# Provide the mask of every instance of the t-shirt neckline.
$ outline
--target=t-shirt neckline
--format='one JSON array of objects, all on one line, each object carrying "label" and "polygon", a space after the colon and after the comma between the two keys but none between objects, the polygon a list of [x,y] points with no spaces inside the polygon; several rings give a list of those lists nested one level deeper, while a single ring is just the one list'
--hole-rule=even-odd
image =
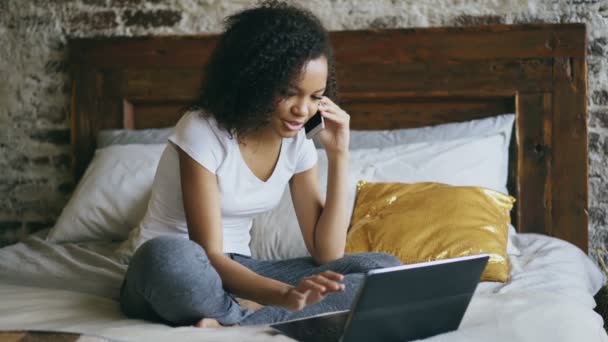
[{"label": "t-shirt neckline", "polygon": [[263,184],[268,184],[274,179],[276,174],[278,173],[277,170],[282,161],[283,157],[285,140],[283,137],[281,140],[281,144],[278,158],[275,164],[271,174],[269,178],[265,181],[259,178],[251,169],[244,159],[240,149],[238,145],[238,140],[236,136],[232,139],[232,145],[235,150],[235,152],[239,161],[247,171],[250,177],[256,181]]}]

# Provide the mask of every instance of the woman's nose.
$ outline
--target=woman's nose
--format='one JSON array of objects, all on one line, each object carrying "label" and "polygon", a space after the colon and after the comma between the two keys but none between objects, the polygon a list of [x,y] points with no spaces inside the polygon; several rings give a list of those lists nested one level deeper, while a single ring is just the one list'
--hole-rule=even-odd
[{"label": "woman's nose", "polygon": [[293,114],[295,115],[302,116],[309,116],[309,115],[312,110],[313,109],[311,104],[306,102],[307,101],[298,101],[300,102],[294,104],[291,109]]}]

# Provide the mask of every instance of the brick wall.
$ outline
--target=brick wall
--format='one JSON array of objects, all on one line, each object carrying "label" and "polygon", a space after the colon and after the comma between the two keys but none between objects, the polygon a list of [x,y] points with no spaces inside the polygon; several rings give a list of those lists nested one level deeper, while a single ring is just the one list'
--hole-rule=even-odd
[{"label": "brick wall", "polygon": [[[221,1],[207,0],[0,0],[0,245],[6,245],[32,232],[53,224],[74,188],[69,169],[68,76],[66,72],[66,40],[70,37],[213,33],[220,32],[222,17],[256,2],[248,0]],[[590,182],[590,244],[592,248],[604,246],[608,238],[608,0],[590,0],[551,1],[547,0],[444,0],[402,1],[313,0],[300,2],[319,15],[328,28],[332,30],[374,28],[417,27],[498,23],[565,22],[587,22],[589,40],[589,112]]]}]

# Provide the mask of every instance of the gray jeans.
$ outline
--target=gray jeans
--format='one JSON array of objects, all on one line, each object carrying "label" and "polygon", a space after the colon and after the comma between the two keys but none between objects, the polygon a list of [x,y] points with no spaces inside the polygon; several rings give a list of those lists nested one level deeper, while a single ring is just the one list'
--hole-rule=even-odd
[{"label": "gray jeans", "polygon": [[302,311],[293,312],[281,307],[267,306],[254,312],[240,307],[234,296],[223,288],[221,279],[209,261],[203,248],[195,242],[181,237],[165,236],[152,239],[143,244],[135,253],[130,262],[121,291],[120,302],[122,311],[129,317],[161,322],[175,326],[191,325],[203,318],[214,318],[224,325],[238,324],[243,325],[268,324],[333,311],[349,309],[358,289],[362,282],[364,273],[373,269],[401,265],[400,261],[391,255],[375,253],[349,254],[328,264],[318,265],[309,257],[272,261],[262,261],[236,254],[228,255],[234,260],[260,275],[294,285],[302,278],[328,270],[344,274],[345,291],[328,295],[322,302],[305,307]]}]

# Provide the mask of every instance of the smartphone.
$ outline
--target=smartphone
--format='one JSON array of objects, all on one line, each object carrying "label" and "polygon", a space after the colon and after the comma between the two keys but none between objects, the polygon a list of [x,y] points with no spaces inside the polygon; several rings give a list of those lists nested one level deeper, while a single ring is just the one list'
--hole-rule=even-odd
[{"label": "smartphone", "polygon": [[311,117],[304,125],[306,136],[309,139],[311,139],[321,131],[325,127],[324,122],[324,120],[319,110],[318,112],[317,110],[316,114]]}]

